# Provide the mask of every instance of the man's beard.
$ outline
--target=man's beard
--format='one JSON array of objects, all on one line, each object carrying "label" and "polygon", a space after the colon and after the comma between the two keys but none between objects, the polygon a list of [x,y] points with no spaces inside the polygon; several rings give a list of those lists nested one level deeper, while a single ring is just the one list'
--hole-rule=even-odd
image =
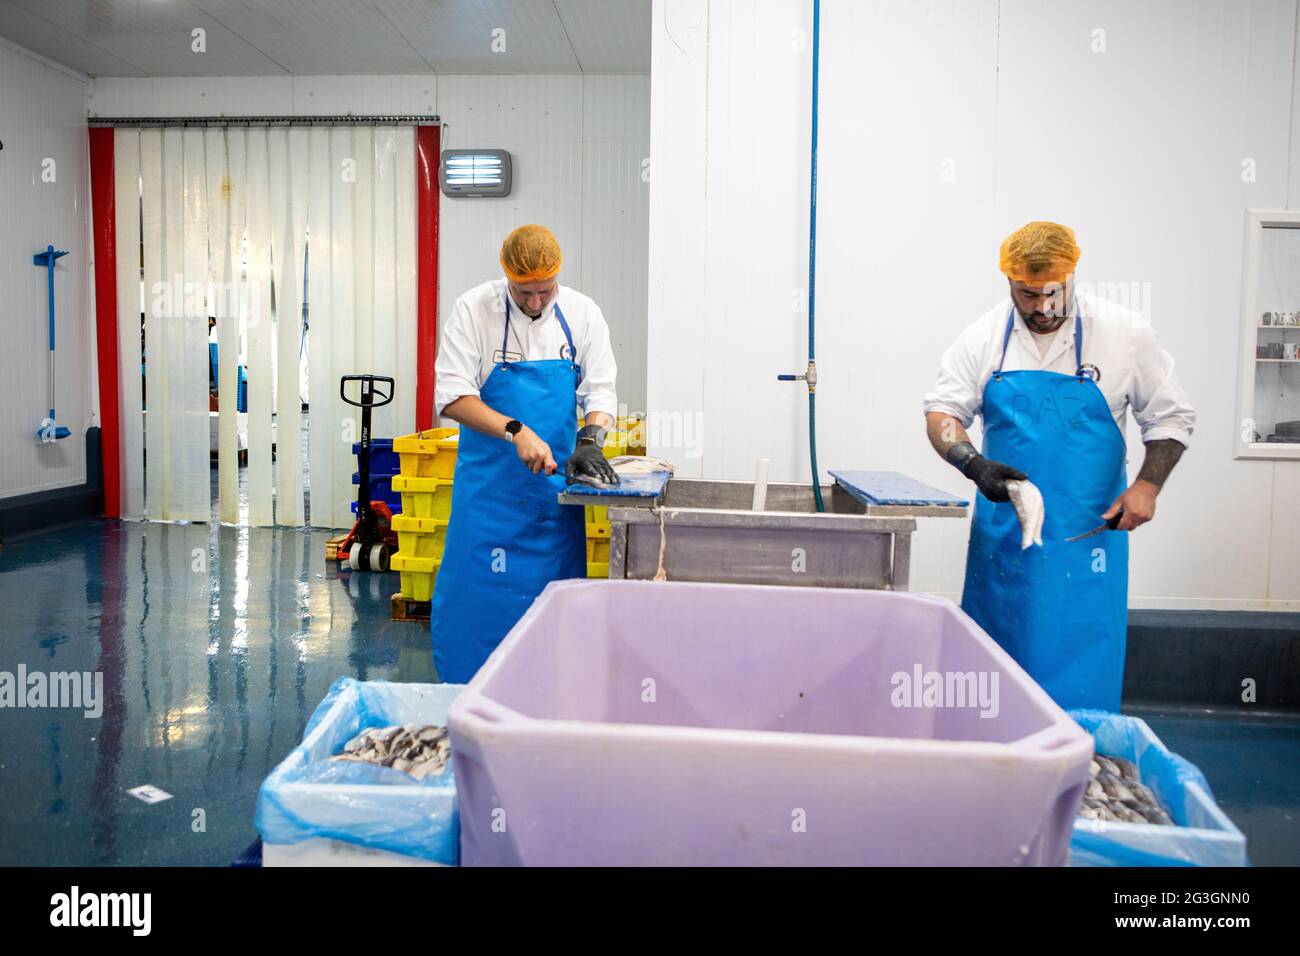
[{"label": "man's beard", "polygon": [[1022,312],[1022,317],[1027,325],[1032,331],[1044,334],[1058,330],[1064,323],[1067,317],[1065,312],[1058,316],[1049,316],[1039,313],[1031,313],[1027,316]]}]

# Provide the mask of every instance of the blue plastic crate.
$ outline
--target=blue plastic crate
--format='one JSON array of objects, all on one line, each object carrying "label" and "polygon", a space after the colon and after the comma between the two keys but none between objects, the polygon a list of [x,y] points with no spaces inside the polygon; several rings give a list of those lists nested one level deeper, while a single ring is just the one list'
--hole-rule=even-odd
[{"label": "blue plastic crate", "polygon": [[[392,476],[377,476],[372,474],[370,483],[371,487],[370,500],[382,500],[387,504],[393,514],[401,513],[401,494],[392,489]],[[352,476],[352,485],[359,485],[359,473],[354,472]],[[356,514],[356,501],[352,501],[351,506],[352,513]]]},{"label": "blue plastic crate", "polygon": [[[393,451],[393,439],[371,439],[370,472],[372,476],[395,476],[400,474],[400,460],[398,454]],[[361,450],[360,442],[352,444],[352,454],[359,457]],[[354,484],[358,482],[354,479]]]}]

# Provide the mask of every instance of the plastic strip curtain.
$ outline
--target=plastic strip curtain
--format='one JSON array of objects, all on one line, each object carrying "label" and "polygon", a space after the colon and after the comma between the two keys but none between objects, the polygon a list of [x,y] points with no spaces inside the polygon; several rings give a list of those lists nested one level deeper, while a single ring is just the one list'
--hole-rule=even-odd
[{"label": "plastic strip curtain", "polygon": [[[271,309],[272,247],[271,202],[269,176],[268,133],[266,127],[254,127],[247,132],[247,176],[248,194],[247,217],[247,293],[244,314],[245,341],[248,360],[247,413],[249,446],[247,476],[249,510],[247,523],[252,526],[268,526],[274,523],[272,506],[273,380],[273,361],[274,344]],[[288,435],[289,440],[296,440],[297,435]]]},{"label": "plastic strip curtain", "polygon": [[414,128],[410,127],[381,127],[374,129],[374,164],[373,291],[372,295],[373,323],[372,364],[375,373],[394,377],[397,383],[392,404],[374,413],[374,435],[381,437],[395,437],[415,431],[416,333],[416,214]]},{"label": "plastic strip curtain", "polygon": [[245,130],[207,129],[210,195],[213,199],[211,248],[218,363],[216,377],[218,400],[218,465],[219,521],[234,524],[240,521],[238,458],[238,371],[240,348],[240,297],[238,292],[245,221]]},{"label": "plastic strip curtain", "polygon": [[146,310],[141,279],[140,230],[141,226],[140,189],[141,160],[140,131],[136,129],[119,129],[114,131],[114,171],[115,177],[117,304],[119,346],[118,350],[120,391],[122,471],[120,514],[123,519],[138,520],[145,516],[143,383],[142,378],[142,318]]},{"label": "plastic strip curtain", "polygon": [[306,227],[306,176],[291,175],[291,171],[306,170],[306,130],[278,128],[268,130],[271,258],[274,272],[276,380],[276,432],[275,493],[276,522],[281,525],[300,526],[304,523],[299,368],[301,338],[302,290]]},{"label": "plastic strip curtain", "polygon": [[328,128],[314,127],[308,131],[309,145],[308,247],[307,266],[308,283],[309,469],[310,522],[315,526],[330,527],[334,525],[334,508],[332,502],[332,445],[343,426],[333,420],[340,405],[330,346],[332,330],[331,274],[332,270],[330,239],[332,228],[330,197],[332,171]]},{"label": "plastic strip curtain", "polygon": [[350,527],[357,491],[351,479],[358,466],[351,446],[360,439],[360,415],[338,395],[341,376],[368,372],[397,378],[393,405],[372,413],[373,437],[394,437],[414,431],[415,270],[414,129],[358,126],[310,129],[309,133],[308,258],[311,524],[320,527]]},{"label": "plastic strip curtain", "polygon": [[[137,225],[126,216],[138,207],[143,241],[147,412],[135,433],[154,455],[132,453],[131,415],[125,415],[124,514],[162,520],[209,520],[210,512],[207,317],[215,319],[218,350],[218,516],[225,523],[300,525],[304,523],[299,357],[308,354],[309,407],[308,488],[312,526],[350,527],[361,416],[338,395],[341,375],[371,372],[398,379],[393,404],[373,413],[372,435],[391,438],[415,430],[416,247],[414,129],[407,127],[350,127],[118,130],[117,202],[124,215],[119,232],[119,310],[125,410],[140,397],[130,392],[135,281],[132,248]],[[247,435],[246,512],[240,513],[240,433]],[[247,416],[237,413],[239,362],[247,362]],[[308,335],[301,334],[303,274],[307,276]]]}]

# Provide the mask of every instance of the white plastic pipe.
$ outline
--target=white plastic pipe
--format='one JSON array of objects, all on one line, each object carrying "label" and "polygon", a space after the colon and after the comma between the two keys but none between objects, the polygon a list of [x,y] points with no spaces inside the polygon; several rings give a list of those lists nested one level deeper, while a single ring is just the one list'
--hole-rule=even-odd
[{"label": "white plastic pipe", "polygon": [[764,511],[766,498],[768,469],[770,458],[758,458],[756,466],[756,476],[753,495],[752,510],[757,511]]}]

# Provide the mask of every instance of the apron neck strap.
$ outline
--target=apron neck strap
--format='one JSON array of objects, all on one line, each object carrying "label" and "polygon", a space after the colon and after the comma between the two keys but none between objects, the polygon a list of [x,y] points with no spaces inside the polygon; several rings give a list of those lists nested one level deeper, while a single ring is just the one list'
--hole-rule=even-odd
[{"label": "apron neck strap", "polygon": [[554,311],[567,341],[570,351],[571,360],[577,367],[577,355],[570,327],[559,305],[557,295],[557,300],[554,304]]},{"label": "apron neck strap", "polygon": [[1083,332],[1081,318],[1081,313],[1076,302],[1075,330],[1075,346],[1076,368],[1076,375],[1081,381],[1083,378],[1083,365],[1082,361],[1083,339]]},{"label": "apron neck strap", "polygon": [[507,287],[504,294],[505,300],[505,317],[503,333],[503,340],[501,352],[501,364],[504,366],[509,364],[507,357],[507,351],[511,306],[511,299],[508,287]]},{"label": "apron neck strap", "polygon": [[[577,355],[570,327],[559,305],[558,294],[554,305],[554,311],[567,341],[573,363],[577,366]],[[501,365],[508,365],[507,350],[511,309],[511,298],[508,287],[505,291],[505,320],[503,332],[503,341],[501,353],[502,357]]]},{"label": "apron neck strap", "polygon": [[[1082,378],[1082,365],[1083,331],[1081,317],[1081,312],[1076,301],[1076,311],[1074,328],[1075,338],[1076,376]],[[1014,327],[1015,309],[1014,303],[1008,314],[1000,358],[995,377],[1001,376],[1005,362],[1005,358],[1009,342]]]}]

